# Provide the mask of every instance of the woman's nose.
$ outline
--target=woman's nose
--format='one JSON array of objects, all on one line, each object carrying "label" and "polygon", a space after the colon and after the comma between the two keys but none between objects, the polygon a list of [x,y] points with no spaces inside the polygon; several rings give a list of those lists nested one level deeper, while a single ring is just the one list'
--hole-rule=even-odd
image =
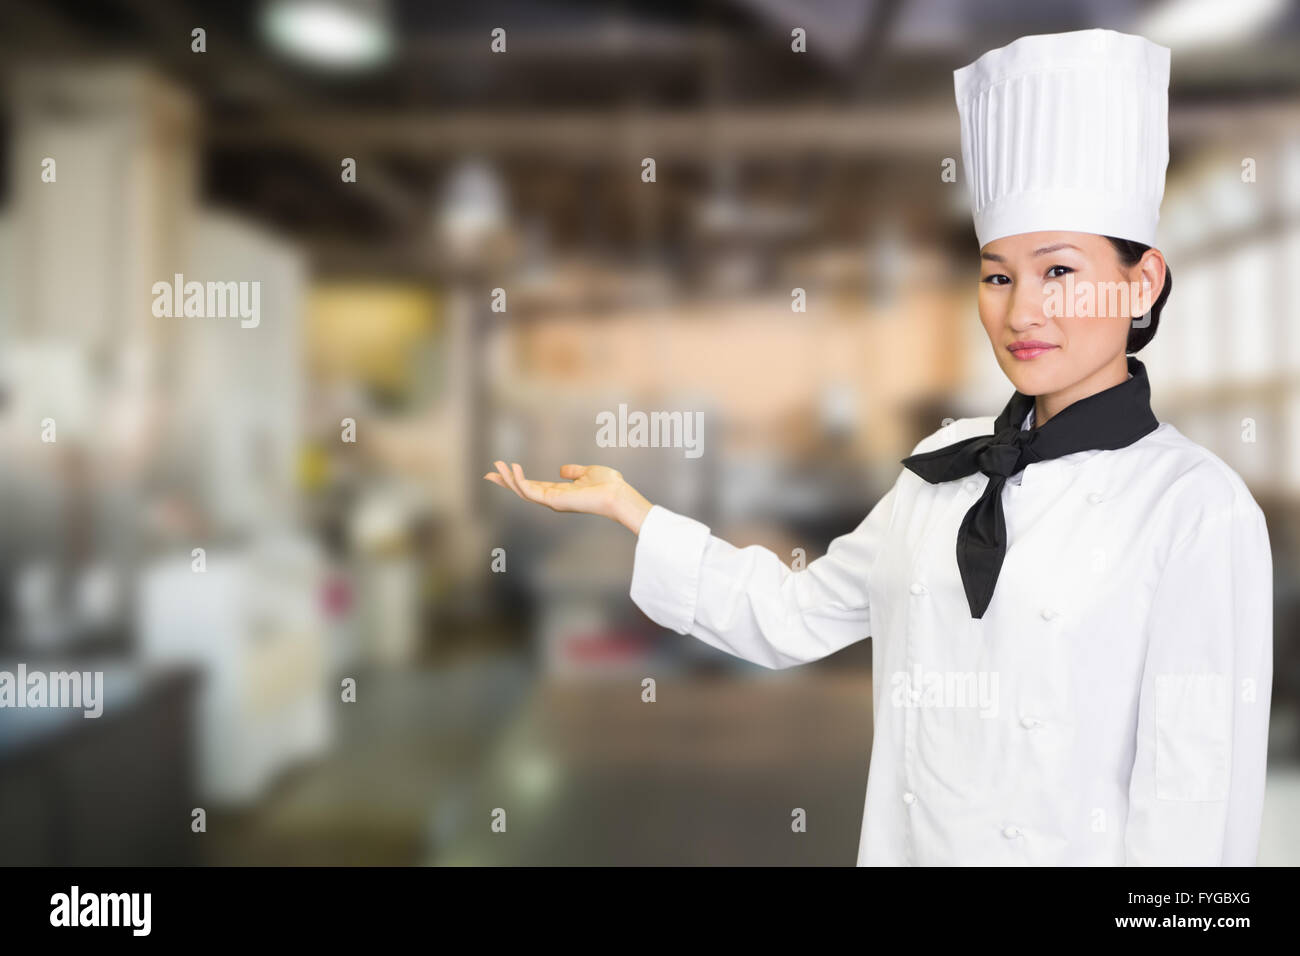
[{"label": "woman's nose", "polygon": [[1047,318],[1044,306],[1045,300],[1043,290],[1021,282],[1013,291],[1010,305],[1010,324],[1016,331],[1043,325]]}]

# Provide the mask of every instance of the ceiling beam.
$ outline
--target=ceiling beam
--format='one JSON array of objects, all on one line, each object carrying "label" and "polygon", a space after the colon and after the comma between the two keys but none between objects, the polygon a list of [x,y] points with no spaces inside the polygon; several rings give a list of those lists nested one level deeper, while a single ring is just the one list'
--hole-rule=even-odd
[{"label": "ceiling beam", "polygon": [[[648,156],[658,159],[707,161],[721,150],[785,157],[805,155],[875,156],[956,155],[959,131],[954,107],[908,107],[741,109],[669,112],[571,111],[433,112],[347,111],[276,112],[252,120],[218,123],[209,131],[213,142],[222,146],[300,145],[325,151],[346,143],[349,149],[430,159],[478,151],[524,155],[570,156],[579,161]],[[1170,137],[1175,143],[1272,139],[1283,131],[1300,131],[1300,104],[1288,100],[1268,103],[1192,106],[1170,110]]]}]

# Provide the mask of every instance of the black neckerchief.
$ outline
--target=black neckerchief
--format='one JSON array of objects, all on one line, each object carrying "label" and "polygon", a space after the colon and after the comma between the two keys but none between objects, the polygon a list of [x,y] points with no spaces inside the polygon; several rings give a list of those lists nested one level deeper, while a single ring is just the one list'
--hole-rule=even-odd
[{"label": "black neckerchief", "polygon": [[980,498],[967,511],[958,531],[956,545],[957,559],[972,618],[981,619],[990,602],[1008,546],[1001,491],[1006,481],[1029,464],[1087,450],[1106,450],[1126,447],[1154,430],[1159,424],[1150,407],[1150,387],[1144,364],[1131,354],[1126,360],[1131,379],[1073,402],[1040,426],[1023,430],[1022,424],[1035,403],[1035,397],[1016,391],[994,423],[994,433],[961,440],[946,447],[906,457],[901,463],[931,484],[956,480],[980,471],[990,478]]}]

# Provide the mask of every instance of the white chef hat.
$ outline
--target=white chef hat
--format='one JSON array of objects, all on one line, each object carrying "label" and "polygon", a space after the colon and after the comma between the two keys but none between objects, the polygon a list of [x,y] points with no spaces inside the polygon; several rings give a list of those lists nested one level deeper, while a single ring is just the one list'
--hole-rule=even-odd
[{"label": "white chef hat", "polygon": [[1134,240],[1153,247],[1168,158],[1167,102],[1170,50],[1137,36],[1100,28],[1065,33],[1027,36],[987,53],[954,73],[964,165],[979,246],[999,238],[1026,232],[1054,230],[1087,232]]}]

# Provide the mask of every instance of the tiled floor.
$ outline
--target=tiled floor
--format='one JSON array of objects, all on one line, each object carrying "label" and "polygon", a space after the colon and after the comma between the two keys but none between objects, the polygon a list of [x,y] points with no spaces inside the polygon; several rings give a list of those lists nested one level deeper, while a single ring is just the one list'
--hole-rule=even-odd
[{"label": "tiled floor", "polygon": [[223,864],[306,864],[404,865],[421,863],[425,857],[431,808],[454,806],[459,790],[479,774],[496,742],[527,699],[530,676],[523,662],[504,657],[467,662],[451,669],[359,673],[357,703],[348,705],[346,718],[337,722],[338,737],[328,757],[283,774],[263,800],[245,813],[209,813],[207,860]]},{"label": "tiled floor", "polygon": [[[779,678],[660,681],[656,703],[642,703],[638,682],[538,686],[525,718],[515,723],[475,794],[477,823],[432,850],[427,862],[447,864],[662,865],[854,864],[870,751],[870,685],[866,674],[805,669]],[[490,831],[488,812],[497,806],[506,809],[508,826],[504,834]],[[802,808],[807,820],[806,833],[791,832],[793,808]]]},{"label": "tiled floor", "polygon": [[[330,758],[285,775],[258,808],[242,814],[210,814],[208,859],[219,863],[568,865],[573,864],[852,864],[855,860],[870,741],[870,685],[866,674],[804,668],[777,679],[660,679],[657,703],[643,703],[638,679],[563,684],[531,681],[520,663],[500,659],[437,672],[371,674],[362,681],[374,703],[353,711]],[[807,811],[807,833],[792,834],[789,820],[794,806]],[[506,811],[506,832],[491,832],[492,812],[499,807]]]}]

